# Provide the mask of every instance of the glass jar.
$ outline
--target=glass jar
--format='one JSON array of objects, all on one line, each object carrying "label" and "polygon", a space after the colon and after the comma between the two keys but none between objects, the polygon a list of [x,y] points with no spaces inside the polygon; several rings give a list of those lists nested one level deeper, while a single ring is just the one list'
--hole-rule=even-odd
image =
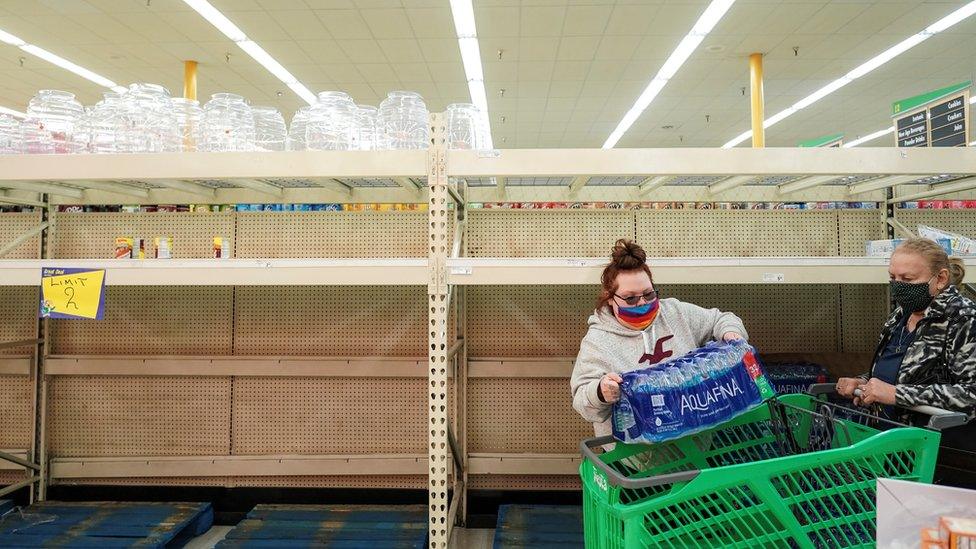
[{"label": "glass jar", "polygon": [[218,93],[211,96],[211,100],[207,102],[203,109],[204,113],[204,146],[203,150],[213,152],[240,151],[254,151],[255,131],[254,117],[251,108],[242,96],[229,93]]},{"label": "glass jar", "polygon": [[91,135],[90,148],[91,153],[102,154],[121,152],[123,143],[125,126],[122,114],[121,95],[115,92],[104,92],[102,100],[95,104],[89,114],[89,123]]},{"label": "glass jar", "polygon": [[182,150],[182,143],[180,139],[177,119],[171,96],[167,89],[157,84],[136,83],[130,85],[128,90],[121,98],[121,109],[125,127],[121,152],[146,153],[178,152]]},{"label": "glass jar", "polygon": [[358,132],[358,136],[356,145],[358,150],[375,150],[378,148],[377,139],[377,119],[378,111],[377,107],[366,105],[356,105],[356,121]]},{"label": "glass jar", "polygon": [[197,100],[182,98],[173,98],[172,101],[174,113],[176,118],[178,135],[184,152],[192,152],[197,151],[199,147],[202,147],[203,139],[203,110]]},{"label": "glass jar", "polygon": [[421,96],[415,92],[403,91],[394,91],[389,93],[387,97],[380,105],[378,113],[378,127],[381,144],[380,148],[389,149],[427,149],[429,145],[429,115],[425,104]]},{"label": "glass jar", "polygon": [[23,137],[22,151],[29,154],[63,154],[83,152],[83,128],[84,108],[72,93],[56,90],[41,90],[30,100],[25,119],[20,123]]},{"label": "glass jar", "polygon": [[346,93],[337,91],[326,91],[318,94],[318,100],[309,110],[306,125],[306,147],[310,150],[350,150],[354,148],[355,137],[359,135],[355,120],[356,107],[351,97]]},{"label": "glass jar", "polygon": [[21,152],[21,137],[20,122],[12,117],[6,115],[0,114],[0,154],[16,154]]},{"label": "glass jar", "polygon": [[480,113],[475,105],[468,103],[455,103],[448,105],[446,113],[447,122],[448,148],[467,150],[478,148],[479,138]]},{"label": "glass jar", "polygon": [[286,146],[287,136],[288,131],[283,117],[279,111],[271,107],[265,106],[256,106],[252,108],[255,124],[255,148],[259,151],[284,151]]},{"label": "glass jar", "polygon": [[298,109],[293,116],[289,128],[287,144],[287,150],[291,151],[306,150],[306,145],[305,139],[308,113],[311,106],[303,106]]}]

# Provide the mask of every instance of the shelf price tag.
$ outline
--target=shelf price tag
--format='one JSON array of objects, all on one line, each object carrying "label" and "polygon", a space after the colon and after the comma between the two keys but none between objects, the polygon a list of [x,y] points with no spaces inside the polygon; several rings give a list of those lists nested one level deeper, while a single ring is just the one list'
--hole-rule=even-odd
[{"label": "shelf price tag", "polygon": [[762,279],[764,283],[785,283],[785,273],[763,273]]},{"label": "shelf price tag", "polygon": [[40,318],[73,319],[104,319],[104,300],[105,270],[61,268],[41,268],[41,294],[39,314]]}]

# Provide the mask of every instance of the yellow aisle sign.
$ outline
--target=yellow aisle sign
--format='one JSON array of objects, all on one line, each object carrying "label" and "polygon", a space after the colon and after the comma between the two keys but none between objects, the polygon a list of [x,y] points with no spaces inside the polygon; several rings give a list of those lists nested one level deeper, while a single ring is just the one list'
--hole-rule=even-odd
[{"label": "yellow aisle sign", "polygon": [[40,318],[75,319],[102,319],[104,315],[104,294],[105,270],[76,269],[66,268],[42,268],[41,289]]}]

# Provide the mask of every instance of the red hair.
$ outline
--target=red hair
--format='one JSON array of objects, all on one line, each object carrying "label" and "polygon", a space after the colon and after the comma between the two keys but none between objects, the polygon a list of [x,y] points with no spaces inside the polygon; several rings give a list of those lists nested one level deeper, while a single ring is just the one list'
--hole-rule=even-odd
[{"label": "red hair", "polygon": [[597,304],[598,309],[608,305],[617,288],[617,278],[620,273],[641,271],[647,274],[653,285],[653,277],[650,269],[646,263],[646,251],[640,246],[629,239],[618,239],[612,250],[610,263],[604,269],[601,276],[601,289]]}]

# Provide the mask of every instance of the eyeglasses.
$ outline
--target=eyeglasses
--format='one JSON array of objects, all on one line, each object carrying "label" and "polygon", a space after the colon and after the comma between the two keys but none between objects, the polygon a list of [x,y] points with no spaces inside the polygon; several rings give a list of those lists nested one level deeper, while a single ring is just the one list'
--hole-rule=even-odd
[{"label": "eyeglasses", "polygon": [[641,294],[641,295],[624,297],[614,293],[613,296],[623,301],[629,306],[637,305],[643,298],[645,302],[649,303],[658,297],[659,292],[655,290],[650,290],[649,292]]}]

